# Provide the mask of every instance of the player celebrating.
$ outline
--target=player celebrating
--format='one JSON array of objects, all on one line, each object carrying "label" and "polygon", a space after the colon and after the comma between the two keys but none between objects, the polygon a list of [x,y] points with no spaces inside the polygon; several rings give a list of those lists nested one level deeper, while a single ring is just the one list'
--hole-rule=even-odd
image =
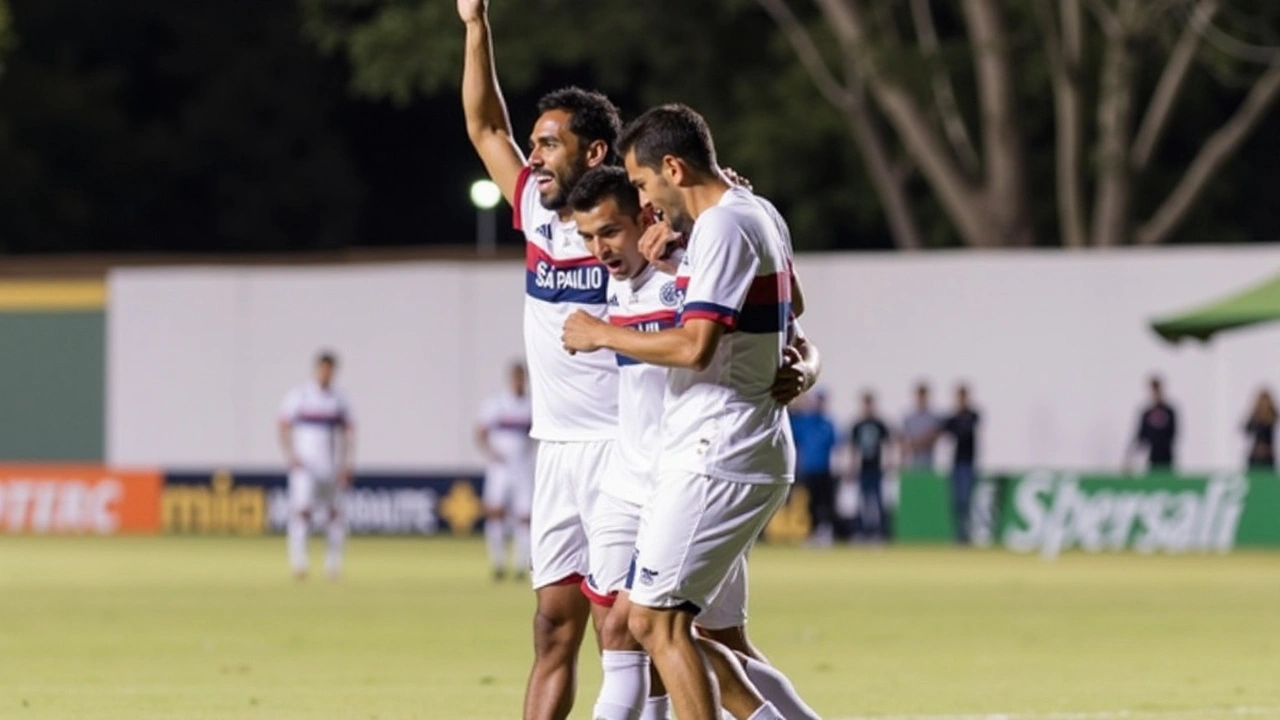
[{"label": "player celebrating", "polygon": [[287,526],[289,559],[295,578],[304,580],[308,572],[307,540],[310,524],[317,515],[323,514],[327,523],[326,571],[331,579],[337,579],[341,571],[342,555],[347,531],[343,497],[350,483],[354,441],[354,431],[350,406],[344,396],[333,387],[337,359],[333,353],[324,351],[316,359],[314,380],[292,390],[284,399],[279,412],[279,439],[288,468],[288,492],[290,513]]},{"label": "player celebrating", "polygon": [[514,537],[514,551],[511,565],[516,579],[522,578],[529,564],[529,516],[532,499],[534,443],[529,436],[531,421],[531,405],[526,389],[526,375],[524,365],[516,362],[509,369],[509,390],[488,400],[483,406],[476,432],[477,443],[487,460],[483,498],[486,516],[485,535],[495,579],[502,580],[506,573],[506,537],[508,528]]},{"label": "player celebrating", "polygon": [[[654,107],[628,126],[618,143],[632,184],[676,227],[693,227],[675,286],[681,291],[679,327],[646,334],[613,327],[585,313],[576,313],[564,326],[565,347],[582,353],[606,348],[638,361],[669,367],[657,485],[644,508],[637,540],[629,628],[648,652],[670,694],[680,720],[715,720],[718,712],[714,686],[693,633],[694,616],[710,602],[736,564],[784,500],[793,478],[794,447],[783,407],[770,394],[782,358],[790,311],[791,285],[785,243],[768,212],[748,190],[733,186],[720,172],[706,121],[684,105]],[[752,719],[781,717],[770,703],[753,712]]]},{"label": "player celebrating", "polygon": [[[629,601],[624,585],[634,548],[643,505],[656,481],[667,370],[619,355],[619,432],[611,471],[605,476],[590,524],[590,573],[582,588],[605,616],[599,623],[604,678],[592,717],[601,720],[632,720],[643,709],[642,719],[666,717],[665,697],[645,699],[649,660],[627,628]],[[640,251],[640,238],[664,234],[665,229],[652,224],[646,231],[637,192],[621,168],[605,167],[588,171],[568,198],[578,230],[597,258],[609,269],[609,324],[648,333],[676,326],[677,278],[645,260]],[[700,631],[712,638],[721,639],[744,655],[740,660],[753,684],[791,720],[817,717],[795,694],[789,680],[763,660],[746,639],[746,571],[743,557],[711,604],[696,620]],[[780,374],[773,391],[783,405],[795,397],[816,375],[817,352],[805,341],[806,359]],[[719,673],[725,707],[753,710],[763,702],[738,676],[736,666]],[[793,371],[808,373],[804,383],[790,383]]]},{"label": "player celebrating", "polygon": [[518,148],[497,83],[485,0],[457,0],[457,10],[466,27],[462,99],[468,134],[488,172],[514,210],[515,225],[525,233],[527,266],[524,332],[532,401],[532,435],[538,442],[531,524],[532,583],[538,596],[534,625],[534,660],[524,704],[524,720],[564,720],[572,709],[578,655],[590,607],[577,585],[588,570],[585,519],[594,502],[598,480],[605,470],[617,424],[616,392],[617,373],[613,358],[605,353],[570,357],[561,350],[559,338],[564,320],[577,309],[601,319],[605,316],[606,272],[578,237],[564,200],[585,170],[615,160],[613,145],[621,124],[615,107],[602,95],[568,87],[541,98],[527,162]]}]

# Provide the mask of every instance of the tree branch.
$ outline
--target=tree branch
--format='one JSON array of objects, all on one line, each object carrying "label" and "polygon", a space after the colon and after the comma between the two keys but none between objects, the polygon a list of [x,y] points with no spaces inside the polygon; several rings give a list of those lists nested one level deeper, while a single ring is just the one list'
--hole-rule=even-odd
[{"label": "tree branch", "polygon": [[756,0],[780,28],[823,97],[834,106],[843,110],[855,101],[852,93],[836,79],[824,59],[812,35],[794,14],[785,0]]},{"label": "tree branch", "polygon": [[928,118],[907,89],[881,72],[866,45],[866,26],[861,16],[860,0],[814,0],[840,41],[849,73],[859,74],[867,80],[868,87],[904,145],[934,189],[952,221],[966,243],[976,245],[998,243],[1002,240],[987,221],[982,195],[956,165],[947,145],[937,137]]},{"label": "tree branch", "polygon": [[[1078,248],[1087,245],[1082,166],[1081,160],[1083,140],[1080,66],[1082,61],[1083,35],[1083,21],[1080,0],[1034,0],[1034,9],[1044,32],[1054,90],[1056,161],[1056,184],[1060,229],[1063,245]],[[1050,6],[1056,4],[1059,8],[1061,31],[1055,24]]]},{"label": "tree branch", "polygon": [[850,88],[838,81],[823,58],[814,38],[795,15],[785,0],[757,0],[783,32],[822,95],[845,115],[856,145],[883,206],[892,236],[897,246],[909,250],[922,249],[922,237],[907,199],[905,180],[898,178],[892,169],[889,153],[865,102],[863,85],[855,78],[855,88]]},{"label": "tree branch", "polygon": [[1220,8],[1220,0],[1201,0],[1197,11],[1193,13],[1172,51],[1158,82],[1133,144],[1130,159],[1131,168],[1139,172],[1146,169],[1161,138],[1197,53],[1205,27]]},{"label": "tree branch", "polygon": [[1151,219],[1137,230],[1134,237],[1138,243],[1147,245],[1161,243],[1168,239],[1184,219],[1214,175],[1235,153],[1252,132],[1280,95],[1280,59],[1279,57],[1255,83],[1236,113],[1208,138],[1177,185]]},{"label": "tree branch", "polygon": [[952,82],[944,64],[939,59],[940,48],[929,0],[911,0],[910,6],[921,52],[933,70],[932,81],[935,102],[947,137],[957,157],[968,173],[975,174],[980,170],[976,151],[963,118],[960,114]]},{"label": "tree branch", "polygon": [[1084,0],[1087,7],[1094,16],[1106,35],[1111,36],[1122,34],[1123,30],[1119,17],[1116,12],[1112,9],[1102,0]]},{"label": "tree branch", "polygon": [[1025,236],[1020,241],[1029,243],[1031,228],[1026,202],[1026,177],[1020,130],[1013,116],[1013,76],[1008,56],[1007,29],[995,0],[963,0],[962,7],[972,44],[982,121],[981,128],[987,196],[992,211],[1004,218],[1006,229],[1018,236]]},{"label": "tree branch", "polygon": [[1108,246],[1123,243],[1128,228],[1131,191],[1128,160],[1131,135],[1133,85],[1135,81],[1134,51],[1130,46],[1129,30],[1138,10],[1138,0],[1121,0],[1119,12],[1114,18],[1119,30],[1107,32],[1098,100],[1097,117],[1098,129],[1097,176],[1092,233],[1093,243]]}]

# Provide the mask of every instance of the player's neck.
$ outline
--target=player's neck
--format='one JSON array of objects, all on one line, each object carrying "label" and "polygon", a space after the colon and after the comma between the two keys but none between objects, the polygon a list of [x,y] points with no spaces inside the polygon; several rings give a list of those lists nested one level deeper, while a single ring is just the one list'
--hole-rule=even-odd
[{"label": "player's neck", "polygon": [[732,186],[720,173],[717,168],[713,174],[706,177],[695,184],[683,189],[687,206],[690,210],[690,214],[695,220],[705,211],[717,205]]}]

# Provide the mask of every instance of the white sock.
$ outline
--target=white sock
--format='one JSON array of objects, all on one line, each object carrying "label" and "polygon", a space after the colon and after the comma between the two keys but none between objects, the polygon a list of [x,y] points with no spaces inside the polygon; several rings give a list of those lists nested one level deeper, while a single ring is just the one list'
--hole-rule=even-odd
[{"label": "white sock", "polygon": [[336,576],[341,570],[347,530],[345,519],[336,513],[329,518],[328,527],[326,561],[326,572],[331,576]]},{"label": "white sock", "polygon": [[788,718],[779,713],[776,707],[771,702],[767,702],[750,716],[747,720],[788,720]]},{"label": "white sock", "polygon": [[308,519],[297,513],[291,513],[287,525],[287,543],[290,566],[294,572],[305,572],[308,567],[307,547],[308,531]]},{"label": "white sock", "polygon": [[650,688],[649,659],[646,653],[639,651],[626,651],[604,650],[601,658],[603,673],[601,688],[592,715],[593,720],[640,720]]},{"label": "white sock", "polygon": [[505,523],[500,519],[486,518],[484,525],[484,530],[491,566],[498,570],[505,570],[506,565],[505,560],[506,553],[505,548]]},{"label": "white sock", "polygon": [[669,696],[663,694],[662,696],[650,697],[646,700],[643,712],[640,716],[640,720],[668,720],[669,716]]},{"label": "white sock", "polygon": [[531,564],[531,544],[530,527],[527,521],[516,521],[514,529],[514,561],[515,573],[526,574],[530,572]]},{"label": "white sock", "polygon": [[746,675],[770,706],[774,707],[788,720],[820,720],[819,716],[803,701],[786,675],[776,668],[753,658],[739,656],[743,662]]}]

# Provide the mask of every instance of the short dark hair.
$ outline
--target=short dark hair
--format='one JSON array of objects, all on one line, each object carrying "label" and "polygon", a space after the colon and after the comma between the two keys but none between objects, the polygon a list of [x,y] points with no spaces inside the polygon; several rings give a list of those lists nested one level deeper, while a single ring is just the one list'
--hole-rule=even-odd
[{"label": "short dark hair", "polygon": [[316,364],[326,364],[335,367],[337,366],[338,362],[337,356],[333,351],[327,350],[322,350],[317,355],[316,360]]},{"label": "short dark hair", "polygon": [[634,150],[637,163],[655,170],[660,168],[663,157],[669,155],[680,159],[697,171],[710,174],[717,163],[714,145],[709,128],[703,117],[688,106],[681,104],[667,104],[650,109],[627,125],[618,141],[618,153],[623,156]]},{"label": "short dark hair", "polygon": [[569,195],[567,203],[572,210],[582,212],[592,209],[607,199],[613,199],[622,213],[632,217],[640,213],[639,193],[631,183],[624,169],[614,166],[602,166],[591,169],[580,178]]},{"label": "short dark hair", "polygon": [[562,110],[570,115],[569,129],[584,146],[596,141],[603,141],[609,149],[604,164],[618,165],[620,161],[615,148],[622,125],[618,108],[602,93],[583,89],[575,86],[570,86],[547,93],[537,103],[538,112],[543,113],[553,110]]}]

